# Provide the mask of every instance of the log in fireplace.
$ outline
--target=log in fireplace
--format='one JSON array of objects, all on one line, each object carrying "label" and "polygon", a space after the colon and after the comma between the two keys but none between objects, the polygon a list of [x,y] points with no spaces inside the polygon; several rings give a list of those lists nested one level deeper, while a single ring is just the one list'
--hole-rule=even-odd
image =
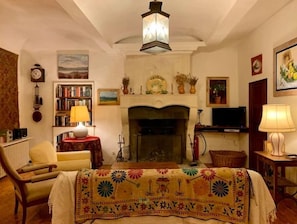
[{"label": "log in fireplace", "polygon": [[184,106],[173,105],[161,108],[157,108],[145,106],[140,106],[132,107],[128,109],[130,140],[130,160],[139,162],[144,161],[154,161],[159,162],[170,161],[174,161],[181,164],[186,157],[186,146],[187,128],[189,117],[189,108]]}]

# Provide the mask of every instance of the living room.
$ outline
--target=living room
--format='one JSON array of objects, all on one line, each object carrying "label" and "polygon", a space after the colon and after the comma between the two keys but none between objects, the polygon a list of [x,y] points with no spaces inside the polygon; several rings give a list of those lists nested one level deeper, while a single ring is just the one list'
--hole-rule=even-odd
[{"label": "living room", "polygon": [[[64,0],[50,1],[17,1],[13,3],[3,0],[0,3],[2,9],[0,26],[1,38],[0,47],[19,56],[17,69],[19,118],[20,128],[27,128],[31,147],[44,140],[53,141],[54,103],[54,82],[71,82],[71,79],[59,79],[57,71],[57,54],[89,54],[89,70],[88,79],[80,79],[79,82],[94,81],[93,125],[95,125],[93,134],[101,139],[104,164],[113,164],[119,149],[118,136],[124,135],[121,110],[121,105],[98,105],[97,89],[119,89],[121,97],[124,97],[121,90],[123,77],[128,76],[130,80],[129,86],[136,95],[140,94],[140,87],[144,96],[147,81],[153,75],[160,75],[166,79],[168,94],[178,95],[177,88],[174,77],[179,73],[190,74],[199,78],[196,86],[197,108],[202,109],[200,120],[201,124],[212,125],[211,107],[207,106],[207,77],[229,77],[229,92],[228,107],[249,106],[249,83],[260,80],[267,79],[267,104],[288,104],[291,108],[292,119],[297,125],[297,96],[293,94],[284,96],[274,96],[274,49],[292,40],[297,37],[296,13],[297,1],[267,1],[273,9],[274,4],[280,7],[257,27],[238,39],[224,41],[214,47],[210,47],[199,45],[195,49],[184,52],[153,55],[130,53],[119,47],[111,47],[110,43],[98,41],[103,38],[85,17],[82,9],[75,5],[75,1],[68,3]],[[211,162],[208,149],[221,150],[219,149],[243,150],[248,154],[249,150],[248,133],[205,133],[208,144],[206,154],[199,158],[206,163]],[[42,114],[42,119],[36,123],[32,118],[35,89],[35,83],[30,81],[30,71],[34,64],[40,64],[45,70],[45,82],[38,83],[40,95],[43,99],[43,104],[39,109]],[[296,132],[285,133],[285,152],[296,154]],[[262,73],[252,76],[251,58],[262,55]],[[288,177],[293,181],[297,183],[296,171],[293,167]],[[30,12],[32,16],[27,23],[23,24],[22,17],[27,19]],[[56,29],[51,31],[48,20],[55,24]],[[149,2],[147,0],[142,12],[147,11]],[[264,6],[258,1],[254,1],[256,6]],[[136,14],[135,18],[141,22],[140,14]],[[248,18],[252,20],[258,20],[257,16]],[[189,86],[187,86],[185,95],[189,93]],[[35,4],[40,5],[35,12]],[[40,9],[49,10],[46,14]],[[162,5],[166,10],[166,1]],[[125,136],[127,147],[129,142]],[[259,10],[253,7],[249,10]],[[247,125],[250,120],[247,115]],[[81,22],[76,20],[81,17]],[[47,16],[37,17],[43,14]],[[71,15],[68,10],[72,11]]]},{"label": "living room", "polygon": [[[278,97],[273,97],[273,49],[295,38],[296,36],[294,20],[294,13],[290,13],[296,6],[294,1],[283,1],[284,7],[280,9],[271,17],[250,33],[239,40],[224,42],[212,49],[198,46],[196,51],[191,50],[186,53],[175,53],[155,55],[133,55],[137,53],[127,55],[118,49],[109,48],[109,51],[95,43],[86,37],[81,37],[79,41],[74,38],[67,39],[67,32],[53,33],[51,38],[42,23],[47,20],[34,21],[26,27],[38,27],[37,34],[29,39],[23,38],[21,32],[27,33],[19,22],[19,17],[12,16],[14,11],[9,12],[10,16],[9,22],[2,18],[1,31],[3,35],[1,47],[18,55],[18,68],[19,114],[20,128],[28,128],[28,135],[32,138],[29,145],[33,146],[42,140],[53,141],[52,130],[54,115],[53,82],[60,81],[73,81],[64,79],[59,80],[57,73],[57,54],[62,53],[87,53],[89,57],[89,79],[80,81],[94,81],[94,95],[97,89],[122,89],[122,78],[127,75],[130,79],[130,86],[137,95],[142,87],[144,93],[147,80],[156,73],[166,78],[168,91],[178,95],[174,77],[179,73],[191,74],[199,79],[196,85],[197,107],[203,110],[200,117],[202,124],[211,125],[211,107],[207,107],[207,77],[229,77],[229,107],[248,106],[248,83],[264,79],[268,79],[267,103],[282,103],[290,105],[293,118],[296,124],[296,107],[293,103],[297,97],[293,95]],[[103,150],[104,163],[112,164],[119,149],[118,136],[123,134],[121,111],[120,105],[107,106],[103,105],[97,105],[97,96],[94,96],[94,136],[100,136]],[[220,134],[218,138],[210,135],[209,149],[229,148],[233,150],[243,150],[248,153],[248,144],[247,135]],[[35,84],[30,81],[30,70],[36,62],[45,69],[45,82],[38,83],[40,95],[43,99],[43,104],[40,110],[43,118],[38,123],[32,120],[34,93]],[[257,75],[252,75],[251,66],[251,58],[261,54],[263,58],[262,73]],[[295,153],[295,133],[285,133],[286,141],[286,152]],[[46,3],[44,7],[52,5],[52,13],[61,13],[60,6],[55,3]],[[207,152],[205,158],[200,158],[206,162],[211,162]],[[3,2],[3,7],[9,9],[9,4]],[[63,23],[70,23],[68,16]],[[14,36],[12,31],[19,34]],[[144,61],[149,64],[143,66]],[[33,0],[32,5],[36,4]]]}]

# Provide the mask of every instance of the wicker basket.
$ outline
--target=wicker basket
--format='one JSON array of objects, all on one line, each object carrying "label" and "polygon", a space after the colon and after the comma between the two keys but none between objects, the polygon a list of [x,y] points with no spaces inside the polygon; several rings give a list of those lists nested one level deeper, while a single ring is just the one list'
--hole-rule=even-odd
[{"label": "wicker basket", "polygon": [[244,151],[239,151],[219,150],[209,150],[209,151],[213,164],[214,167],[223,167],[240,168],[245,166],[246,157],[247,157]]}]

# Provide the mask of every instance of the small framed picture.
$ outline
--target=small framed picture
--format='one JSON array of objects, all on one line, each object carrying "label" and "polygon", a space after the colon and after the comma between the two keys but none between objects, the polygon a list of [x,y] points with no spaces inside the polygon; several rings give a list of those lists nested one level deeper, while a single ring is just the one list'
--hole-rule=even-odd
[{"label": "small framed picture", "polygon": [[206,101],[207,107],[227,107],[229,103],[229,77],[207,77]]},{"label": "small framed picture", "polygon": [[251,67],[253,77],[255,75],[261,74],[262,72],[262,54],[256,56],[252,58],[251,59]]},{"label": "small framed picture", "polygon": [[98,101],[98,105],[119,105],[120,103],[120,90],[118,89],[98,89],[97,91]]}]

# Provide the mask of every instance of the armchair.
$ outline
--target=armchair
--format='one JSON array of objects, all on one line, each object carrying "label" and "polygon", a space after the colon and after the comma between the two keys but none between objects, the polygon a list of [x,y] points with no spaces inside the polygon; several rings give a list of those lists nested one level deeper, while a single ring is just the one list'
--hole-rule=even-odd
[{"label": "armchair", "polygon": [[76,151],[60,152],[56,152],[56,151],[53,145],[48,141],[44,141],[40,143],[31,148],[30,148],[29,152],[30,158],[33,164],[33,165],[42,164],[56,164],[57,167],[53,170],[60,171],[74,171],[79,170],[85,168],[90,168],[91,161],[90,158],[90,151],[87,150],[83,151]]},{"label": "armchair", "polygon": [[[59,172],[51,172],[53,168],[57,165],[46,164],[48,165],[29,166],[18,170],[13,169],[9,160],[5,153],[4,149],[0,144],[0,162],[9,179],[10,179],[14,186],[15,192],[15,204],[14,213],[17,215],[19,202],[23,206],[22,224],[26,224],[27,209],[28,207],[48,202],[47,201],[53,184]],[[37,175],[29,174],[24,177],[21,173],[31,172],[40,169],[45,169],[46,167],[48,172],[41,175]]]}]

